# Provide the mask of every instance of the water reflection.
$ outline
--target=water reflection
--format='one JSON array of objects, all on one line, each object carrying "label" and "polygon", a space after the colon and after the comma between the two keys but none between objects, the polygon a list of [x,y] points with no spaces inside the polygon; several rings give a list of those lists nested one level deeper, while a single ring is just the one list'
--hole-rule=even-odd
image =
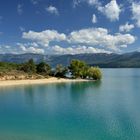
[{"label": "water reflection", "polygon": [[86,90],[90,88],[92,88],[96,89],[97,88],[98,89],[101,85],[102,82],[101,81],[97,81],[93,82],[94,81],[91,81],[87,82],[75,82],[77,83],[74,82],[70,83],[66,83],[56,84],[55,86],[58,92],[58,93],[63,90],[69,89],[71,93],[78,93],[82,94],[85,93]]},{"label": "water reflection", "polygon": [[97,82],[88,82],[76,83],[72,83],[70,89],[71,92],[76,93],[81,93],[81,94],[85,93],[85,91],[91,88],[95,88],[93,89],[98,88],[99,88],[101,84],[101,82],[99,81]]},{"label": "water reflection", "polygon": [[35,101],[34,97],[35,99],[35,92],[34,94],[35,87],[31,86],[27,86],[29,87],[25,87],[24,90],[25,100],[27,104],[33,105],[34,103],[34,99]]},{"label": "water reflection", "polygon": [[[5,132],[5,138],[9,129],[10,135],[16,135],[21,129],[21,136],[23,136],[25,140],[29,137],[25,134],[33,135],[33,139],[43,135],[46,140],[48,134],[50,139],[63,140],[70,140],[74,139],[79,140],[79,139],[86,140],[93,140],[93,138],[97,140],[139,140],[140,136],[140,118],[139,120],[140,112],[139,108],[140,102],[139,103],[140,93],[140,84],[140,72],[133,70],[116,70],[106,70],[105,75],[102,81],[92,82],[68,83],[54,84],[44,85],[24,86],[8,88],[4,88],[0,89],[0,140],[1,138],[2,131]],[[12,124],[12,127],[9,126]],[[11,136],[11,140],[13,140]],[[40,140],[41,138],[37,139]]]},{"label": "water reflection", "polygon": [[[74,82],[69,83],[51,84],[47,85],[43,85],[27,86],[23,87],[19,89],[19,92],[23,93],[26,104],[32,108],[36,108],[37,109],[44,108],[44,106],[48,109],[54,107],[54,108],[57,107],[58,104],[67,104],[67,102],[69,102],[73,103],[77,101],[82,102],[83,99],[84,101],[87,95],[88,98],[88,94],[94,94],[96,90],[99,90],[101,86],[101,81],[94,82],[90,81],[92,82],[78,82],[72,83]],[[39,106],[36,105],[39,104]]]},{"label": "water reflection", "polygon": [[87,96],[86,94],[90,94],[90,93],[95,91],[96,89],[97,87],[97,89],[101,86],[101,82],[97,81],[99,82],[90,82],[76,83],[77,84],[72,83],[70,86],[69,91],[72,99],[75,100],[81,99]]}]

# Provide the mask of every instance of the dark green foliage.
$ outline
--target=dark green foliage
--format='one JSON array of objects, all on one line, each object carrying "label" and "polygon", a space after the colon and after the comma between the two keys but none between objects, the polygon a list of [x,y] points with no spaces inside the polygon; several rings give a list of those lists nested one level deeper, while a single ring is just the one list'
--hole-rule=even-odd
[{"label": "dark green foliage", "polygon": [[102,78],[102,74],[99,68],[97,67],[90,67],[88,70],[87,76],[91,79],[98,80],[100,80]]},{"label": "dark green foliage", "polygon": [[21,66],[20,70],[25,71],[23,72],[27,73],[31,74],[36,73],[36,66],[33,59],[30,59],[30,60],[22,65]]},{"label": "dark green foliage", "polygon": [[85,79],[87,78],[96,80],[100,80],[102,78],[102,74],[99,68],[97,67],[89,67],[84,61],[76,60],[72,60],[69,67],[64,67],[63,65],[59,64],[58,64],[54,70],[51,70],[51,67],[47,64],[44,62],[40,62],[40,63],[36,65],[32,58],[27,62],[22,64],[8,63],[4,62],[0,62],[0,73],[3,74],[14,73],[16,75],[17,72],[23,72],[28,74],[32,76],[32,74],[39,74],[43,76],[53,76],[57,77],[62,78],[66,77],[66,75],[69,71],[70,72],[73,78],[81,78]]},{"label": "dark green foliage", "polygon": [[18,64],[13,63],[1,62],[0,63],[0,72],[5,72],[13,70],[16,70],[18,68]]},{"label": "dark green foliage", "polygon": [[47,64],[44,62],[42,62],[38,64],[36,68],[38,74],[46,75],[50,75],[51,71],[51,67]]},{"label": "dark green foliage", "polygon": [[82,61],[78,60],[72,60],[70,64],[69,69],[71,73],[74,78],[85,78],[86,76],[87,71],[88,67],[86,63]]},{"label": "dark green foliage", "polygon": [[64,66],[60,64],[59,63],[56,67],[54,74],[54,76],[59,77],[63,77],[61,78],[65,77],[65,76],[67,72],[67,68],[63,67]]},{"label": "dark green foliage", "polygon": [[69,69],[71,73],[74,78],[83,78],[83,79],[87,78],[96,80],[100,80],[102,78],[102,74],[99,68],[97,67],[92,67],[86,66],[88,65],[84,62],[79,60],[72,60],[70,64]]}]

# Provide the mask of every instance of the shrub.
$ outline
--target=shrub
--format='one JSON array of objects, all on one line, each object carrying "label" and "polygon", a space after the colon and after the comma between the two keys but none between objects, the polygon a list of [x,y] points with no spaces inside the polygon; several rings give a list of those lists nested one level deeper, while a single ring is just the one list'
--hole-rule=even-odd
[{"label": "shrub", "polygon": [[47,64],[44,62],[42,62],[38,64],[36,68],[37,72],[38,73],[44,75],[50,75],[51,71],[51,67]]},{"label": "shrub", "polygon": [[85,62],[78,60],[72,60],[70,64],[69,69],[71,73],[74,78],[85,78],[86,76],[88,66],[87,65]]},{"label": "shrub", "polygon": [[64,66],[60,64],[59,63],[56,67],[54,74],[54,76],[59,77],[65,77],[65,76],[67,72],[67,68],[63,67]]},{"label": "shrub", "polygon": [[20,71],[21,70],[27,73],[31,74],[36,73],[36,66],[33,59],[30,59],[29,61],[21,65]]},{"label": "shrub", "polygon": [[102,74],[99,68],[97,67],[90,67],[88,70],[88,74],[87,74],[90,79],[99,80],[102,78]]}]

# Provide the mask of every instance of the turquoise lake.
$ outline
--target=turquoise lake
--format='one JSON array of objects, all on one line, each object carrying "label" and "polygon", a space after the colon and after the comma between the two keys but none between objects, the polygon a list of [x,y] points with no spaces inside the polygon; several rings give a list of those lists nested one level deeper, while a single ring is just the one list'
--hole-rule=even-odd
[{"label": "turquoise lake", "polygon": [[103,78],[101,82],[90,82],[68,83],[55,84],[43,85],[21,86],[9,87],[0,87],[0,140],[140,140],[140,69],[103,69]]}]

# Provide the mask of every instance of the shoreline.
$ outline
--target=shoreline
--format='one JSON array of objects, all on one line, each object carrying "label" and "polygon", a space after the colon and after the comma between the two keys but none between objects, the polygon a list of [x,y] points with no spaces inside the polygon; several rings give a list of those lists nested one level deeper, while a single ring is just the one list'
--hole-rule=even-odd
[{"label": "shoreline", "polygon": [[31,85],[44,84],[59,83],[75,82],[87,82],[92,80],[84,79],[74,79],[62,78],[50,77],[52,78],[44,79],[38,79],[32,80],[28,79],[26,80],[0,80],[0,87],[6,86],[10,86],[25,85]]}]

